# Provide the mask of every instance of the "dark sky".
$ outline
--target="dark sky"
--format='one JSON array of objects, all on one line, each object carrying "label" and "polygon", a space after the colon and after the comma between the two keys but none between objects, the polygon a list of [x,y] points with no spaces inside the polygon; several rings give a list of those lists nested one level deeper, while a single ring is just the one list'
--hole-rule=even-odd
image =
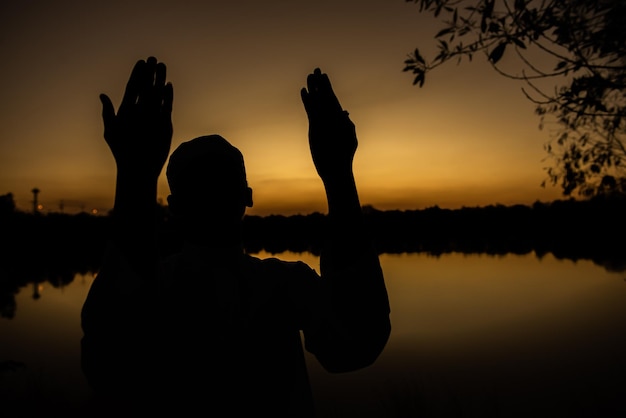
[{"label": "dark sky", "polygon": [[[308,152],[307,121],[298,93],[315,66],[328,73],[340,99],[358,128],[359,144],[354,166],[362,202],[383,209],[410,209],[438,205],[445,207],[523,203],[558,198],[559,189],[539,187],[545,176],[543,146],[550,132],[538,130],[539,121],[517,83],[499,76],[481,60],[456,66],[452,63],[431,75],[423,88],[411,86],[412,76],[402,72],[404,58],[418,45],[425,55],[435,53],[433,36],[441,25],[429,16],[419,14],[417,6],[402,0],[244,1],[45,1],[4,2],[0,8],[0,50],[4,98],[0,120],[0,194],[13,192],[19,208],[30,207],[33,187],[38,187],[44,210],[58,211],[62,200],[66,211],[95,208],[106,212],[113,204],[115,164],[102,137],[99,94],[105,92],[118,104],[133,64],[151,54],[168,65],[168,79],[174,84],[174,145],[201,135],[219,133],[243,151],[256,206],[249,213],[306,213],[325,210],[324,193]],[[162,199],[169,191],[163,178],[158,188]]]}]

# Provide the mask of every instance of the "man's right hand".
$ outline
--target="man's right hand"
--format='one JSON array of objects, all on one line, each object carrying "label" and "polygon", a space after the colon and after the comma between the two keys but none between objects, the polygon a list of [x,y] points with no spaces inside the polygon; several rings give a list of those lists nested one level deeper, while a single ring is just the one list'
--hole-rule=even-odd
[{"label": "man's right hand", "polygon": [[140,176],[155,181],[160,174],[169,154],[173,130],[171,117],[173,98],[173,89],[171,83],[166,83],[166,67],[164,63],[158,63],[155,57],[149,57],[146,61],[140,60],[135,64],[130,77],[120,106],[116,115],[111,99],[105,94],[100,95],[102,106],[102,116],[104,124],[104,137],[116,161],[118,172]]},{"label": "man's right hand", "polygon": [[301,97],[309,122],[309,144],[315,166],[322,180],[326,186],[335,181],[352,178],[352,162],[358,143],[354,125],[348,116],[348,112],[343,110],[334,92],[327,74],[323,73],[317,67],[313,73],[307,76],[307,88],[301,88]]}]

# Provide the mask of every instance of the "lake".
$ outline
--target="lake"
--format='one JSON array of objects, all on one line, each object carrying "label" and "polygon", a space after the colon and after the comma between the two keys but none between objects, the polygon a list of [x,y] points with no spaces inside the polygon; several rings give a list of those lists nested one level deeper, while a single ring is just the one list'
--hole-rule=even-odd
[{"label": "lake", "polygon": [[[589,261],[558,259],[549,254],[539,258],[533,254],[496,256],[447,253],[436,257],[421,253],[380,255],[391,304],[392,334],[383,354],[372,367],[351,373],[332,375],[322,370],[312,357],[307,357],[319,417],[626,417],[626,272],[610,271]],[[53,416],[53,411],[66,416],[83,415],[88,408],[90,392],[80,371],[80,310],[93,279],[93,274],[78,275],[67,285],[57,288],[46,282],[21,288],[16,297],[17,309],[13,319],[0,318],[0,361],[5,365],[0,375],[0,401],[10,416]],[[287,252],[273,255],[286,260],[303,260],[319,271],[319,258],[311,254]],[[261,259],[271,255],[259,252]]]}]

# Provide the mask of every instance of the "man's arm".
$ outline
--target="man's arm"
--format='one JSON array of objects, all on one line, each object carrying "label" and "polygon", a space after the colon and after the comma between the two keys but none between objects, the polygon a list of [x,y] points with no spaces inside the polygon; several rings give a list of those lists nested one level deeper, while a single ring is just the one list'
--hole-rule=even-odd
[{"label": "man's arm", "polygon": [[152,345],[153,331],[154,301],[150,294],[156,287],[154,283],[157,263],[156,232],[156,202],[157,180],[169,153],[172,134],[171,116],[173,93],[171,84],[165,82],[166,66],[150,56],[146,61],[139,60],[133,69],[120,106],[116,114],[109,96],[101,95],[105,139],[115,159],[117,169],[116,192],[109,243],[101,268],[90,289],[81,312],[81,324],[83,331],[81,358],[83,371],[91,385],[101,394],[115,393],[119,396],[133,396],[141,391],[148,393],[149,376],[154,370],[152,357],[157,352]]},{"label": "man's arm", "polygon": [[169,154],[173,130],[171,119],[173,96],[172,84],[166,82],[166,66],[150,56],[146,61],[140,60],[135,64],[128,82],[122,101],[116,114],[111,100],[104,93],[100,96],[104,126],[104,137],[115,159],[117,170],[116,189],[113,216],[112,244],[128,262],[135,273],[148,277],[152,276],[157,254],[155,221],[156,211],[157,181]]},{"label": "man's arm", "polygon": [[327,75],[317,69],[307,77],[307,88],[301,89],[301,96],[309,121],[309,143],[315,167],[324,185],[328,202],[328,230],[327,239],[320,258],[320,269],[325,288],[330,289],[331,308],[337,328],[315,337],[314,341],[308,341],[307,346],[327,369],[333,371],[343,371],[352,370],[369,365],[377,358],[387,342],[391,328],[389,318],[390,308],[383,275],[377,254],[365,227],[352,167],[353,159],[358,143],[354,125],[338,101]]}]

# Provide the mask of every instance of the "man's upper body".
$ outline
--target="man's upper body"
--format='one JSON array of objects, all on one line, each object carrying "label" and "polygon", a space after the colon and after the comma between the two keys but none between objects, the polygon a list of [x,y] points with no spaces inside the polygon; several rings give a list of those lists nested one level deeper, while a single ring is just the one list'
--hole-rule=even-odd
[{"label": "man's upper body", "polygon": [[173,97],[171,84],[165,82],[165,66],[152,57],[135,65],[117,115],[109,98],[101,95],[106,139],[116,160],[118,171],[112,233],[106,259],[90,290],[82,312],[82,362],[86,376],[104,406],[136,408],[136,412],[197,410],[231,411],[233,416],[266,411],[275,416],[314,416],[314,411],[303,351],[310,351],[329,372],[347,372],[371,365],[382,351],[390,334],[389,303],[379,259],[366,232],[352,170],[352,161],[357,145],[355,128],[333,93],[328,77],[316,69],[300,93],[309,119],[309,140],[314,163],[324,184],[329,205],[325,244],[320,257],[320,273],[303,263],[253,257],[242,250],[241,226],[246,207],[252,206],[252,191],[248,186],[242,157],[238,150],[217,134],[198,138],[182,144],[171,155],[167,170],[171,194],[167,201],[186,242],[181,251],[159,261],[154,218],[156,199],[156,182],[168,156],[172,136],[171,113]]}]

